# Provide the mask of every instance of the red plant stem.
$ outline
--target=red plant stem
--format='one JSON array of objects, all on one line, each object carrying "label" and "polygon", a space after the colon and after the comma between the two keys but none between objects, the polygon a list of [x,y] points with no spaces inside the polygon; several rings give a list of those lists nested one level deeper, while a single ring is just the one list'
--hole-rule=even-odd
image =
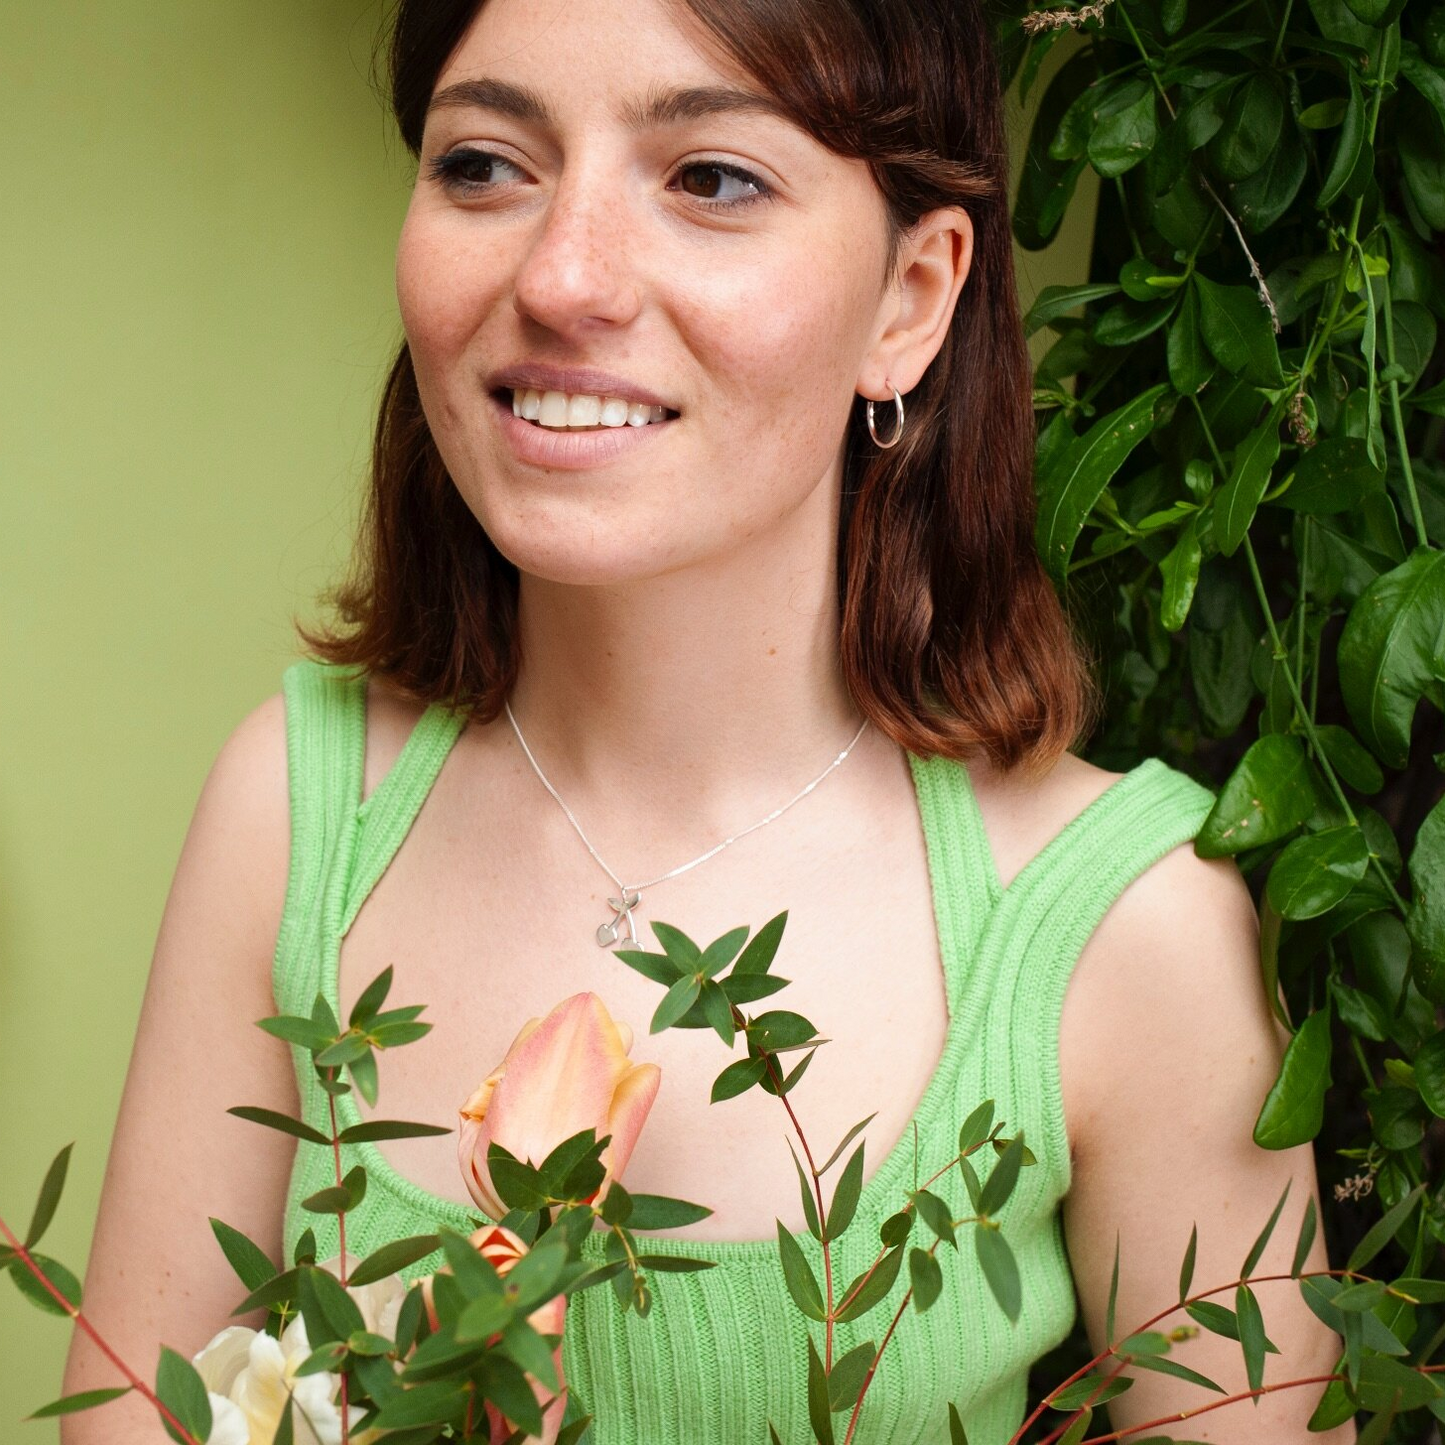
[{"label": "red plant stem", "polygon": [[[328,1104],[331,1129],[335,1179],[339,1188],[342,1184],[341,1150],[334,1095],[328,1093]],[[347,1268],[345,1209],[340,1209],[338,1213],[339,1245],[339,1258],[338,1265],[340,1282],[344,1290],[347,1280]],[[340,1379],[340,1407],[343,1445],[349,1445],[349,1428],[348,1376],[343,1372]],[[339,1076],[340,1069],[333,1071],[333,1078]]]},{"label": "red plant stem", "polygon": [[[1247,1277],[1198,1293],[1161,1310],[1123,1337],[1127,1339],[1188,1305],[1247,1283],[1252,1284],[1328,1276],[1356,1277],[1357,1271],[1342,1269],[1304,1272],[1298,1275],[1287,1274]],[[1054,1388],[1048,1395],[1057,1394],[1093,1369],[1115,1352],[1112,1345],[1108,1349],[1095,1356]],[[1047,1395],[1025,1419],[1011,1438],[1007,1445],[1019,1445],[1030,1426],[1049,1408]]]},{"label": "red plant stem", "polygon": [[[850,1445],[861,1410],[863,1399],[873,1379],[882,1355],[908,1304],[913,1292],[911,1288],[904,1295],[869,1368],[854,1406],[845,1435],[843,1445]],[[937,1246],[937,1240],[928,1252],[932,1255]]]},{"label": "red plant stem", "polygon": [[1264,1386],[1219,1400],[1194,1409],[1160,1417],[1154,1420],[1103,1435],[1091,1436],[1080,1445],[1104,1445],[1108,1442],[1122,1439],[1126,1436],[1163,1425],[1172,1424],[1227,1405],[1280,1390],[1298,1386],[1333,1382],[1346,1378],[1339,1373],[1305,1378]]},{"label": "red plant stem", "polygon": [[183,1438],[187,1445],[204,1445],[189,1432],[146,1384],[116,1353],[79,1309],[68,1300],[49,1279],[24,1246],[0,1216],[0,1233],[15,1251],[18,1258],[35,1278],[129,1382],[149,1403]]},{"label": "red plant stem", "polygon": [[[812,1174],[820,1226],[825,1220],[820,1180],[812,1155],[801,1126],[782,1087],[782,1081],[774,1065],[774,1055],[770,1052],[764,1054],[766,1069],[779,1089],[779,1097],[787,1112],[806,1156]],[[824,1368],[830,1371],[832,1366],[833,1328],[832,1276],[830,1242],[825,1239],[821,1242],[825,1276],[825,1345]],[[734,1013],[742,1017],[734,1005]]]},{"label": "red plant stem", "polygon": [[1126,1356],[1112,1372],[1103,1377],[1082,1406],[1066,1415],[1063,1421],[1042,1440],[1038,1445],[1052,1445],[1062,1437],[1072,1425],[1078,1414],[1085,1408],[1091,1408],[1097,1403],[1100,1392],[1127,1368],[1130,1361]]}]

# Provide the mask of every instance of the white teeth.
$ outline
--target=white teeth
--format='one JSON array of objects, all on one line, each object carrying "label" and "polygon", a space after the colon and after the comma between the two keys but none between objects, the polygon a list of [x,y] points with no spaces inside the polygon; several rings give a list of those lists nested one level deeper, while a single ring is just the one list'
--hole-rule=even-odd
[{"label": "white teeth", "polygon": [[603,399],[593,395],[578,394],[570,396],[568,401],[567,420],[569,427],[589,427],[598,425]]},{"label": "white teeth", "polygon": [[621,398],[584,394],[569,394],[557,391],[541,391],[531,388],[517,388],[513,390],[512,407],[514,415],[553,429],[582,429],[603,427],[639,426],[667,419],[667,410],[665,406],[628,401]]}]

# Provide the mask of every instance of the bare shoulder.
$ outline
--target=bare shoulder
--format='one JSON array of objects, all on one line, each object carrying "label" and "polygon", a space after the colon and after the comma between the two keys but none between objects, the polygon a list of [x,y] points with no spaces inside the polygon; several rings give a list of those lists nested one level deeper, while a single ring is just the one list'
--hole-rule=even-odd
[{"label": "bare shoulder", "polygon": [[1065,826],[1124,775],[1098,767],[1067,751],[1042,774],[1027,775],[1020,767],[1006,772],[989,763],[986,758],[970,759],[967,768],[1001,884],[1006,887],[1018,873]]},{"label": "bare shoulder", "polygon": [[285,696],[278,691],[243,716],[219,749],[202,788],[190,829],[186,850],[235,870],[235,883],[250,899],[245,913],[273,943],[284,902],[290,854],[290,821]]},{"label": "bare shoulder", "polygon": [[[1233,860],[1200,858],[1189,840],[1171,849],[1130,883],[1110,907],[1081,952],[1068,987],[1061,1026],[1060,1062],[1070,1137],[1075,1149],[1085,1148],[1113,1122],[1130,1115],[1125,1102],[1151,1098],[1163,1106],[1199,1107],[1198,1085],[1230,1074],[1250,1091],[1254,1109],[1273,1078],[1286,1034],[1272,1018],[1259,967],[1257,913],[1249,890]],[[1165,1078],[1180,1081],[1181,1091],[1160,1084]]]}]

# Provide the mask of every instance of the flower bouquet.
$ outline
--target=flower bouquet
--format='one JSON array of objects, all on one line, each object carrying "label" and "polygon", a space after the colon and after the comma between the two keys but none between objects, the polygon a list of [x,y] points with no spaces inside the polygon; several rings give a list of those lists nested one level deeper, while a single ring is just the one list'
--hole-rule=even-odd
[{"label": "flower bouquet", "polygon": [[[307,1053],[331,1105],[331,1137],[304,1121],[246,1105],[231,1113],[333,1150],[335,1183],[302,1202],[308,1212],[336,1215],[340,1255],[318,1264],[314,1234],[305,1231],[289,1264],[273,1260],[241,1233],[213,1219],[214,1235],[245,1291],[233,1314],[266,1313],[260,1329],[226,1326],[190,1361],[164,1348],[152,1384],[117,1356],[82,1309],[81,1285],[66,1268],[36,1250],[61,1197],[69,1148],[52,1165],[23,1239],[0,1218],[0,1263],[26,1298],[89,1333],[125,1382],[58,1400],[35,1412],[35,1419],[99,1407],[133,1389],[144,1395],[180,1445],[425,1445],[446,1440],[578,1445],[592,1423],[561,1377],[568,1301],[587,1289],[609,1284],[622,1311],[651,1312],[651,1271],[708,1269],[710,1261],[665,1253],[649,1236],[707,1216],[705,1205],[627,1191],[620,1181],[661,1083],[657,1065],[632,1060],[633,1033],[592,993],[578,993],[521,1026],[504,1058],[461,1104],[457,1134],[460,1172],[483,1217],[470,1235],[451,1229],[390,1241],[358,1260],[346,1252],[346,1219],[366,1195],[365,1168],[341,1169],[343,1143],[451,1132],[438,1126],[374,1119],[338,1130],[334,1100],[354,1087],[373,1106],[378,1094],[377,1054],[424,1036],[420,1006],[387,1009],[390,968],[363,991],[344,1028],[321,997],[309,1017],[269,1017],[258,1026]],[[1016,1321],[1022,1305],[1019,1269],[1005,1233],[1007,1201],[1034,1157],[1020,1132],[1008,1137],[987,1099],[960,1123],[957,1152],[908,1192],[880,1229],[872,1264],[839,1291],[829,1250],[853,1223],[863,1180],[864,1141],[856,1142],[825,1201],[822,1182],[874,1116],[852,1127],[820,1166],[787,1097],[825,1040],[803,1016],[774,1008],[750,1017],[742,1008],[787,986],[771,969],[787,919],[781,914],[752,936],[740,927],[703,948],[674,927],[654,925],[663,951],[620,950],[617,957],[665,989],[650,1026],[711,1029],[730,1050],[741,1033],[748,1050],[715,1077],[714,1104],[759,1087],[780,1100],[804,1156],[794,1155],[808,1228],[822,1247],[824,1282],[779,1220],[778,1266],[794,1306],[823,1327],[821,1345],[808,1333],[805,1389],[812,1437],[824,1445],[857,1441],[862,1409],[891,1337],[937,1300],[942,1284],[941,1245],[956,1250],[966,1227],[996,1306]],[[1419,1188],[1389,1210],[1339,1271],[1303,1272],[1317,1223],[1312,1199],[1303,1213],[1291,1272],[1311,1309],[1345,1339],[1340,1368],[1321,1379],[1262,1384],[1268,1341],[1251,1276],[1286,1204],[1286,1188],[1234,1281],[1191,1293],[1197,1233],[1182,1262],[1178,1298],[1126,1334],[1115,1333],[1116,1251],[1106,1330],[1110,1346],[1044,1396],[1011,1438],[1014,1445],[1050,1411],[1044,1441],[1059,1445],[1132,1437],[1273,1389],[1323,1384],[1312,1428],[1329,1429],[1362,1408],[1380,1412],[1360,1440],[1382,1439],[1396,1413],[1441,1400],[1435,1365],[1409,1366],[1384,1304],[1403,1310],[1445,1298],[1439,1283],[1409,1277],[1379,1282],[1362,1273],[1417,1205]],[[1089,1435],[1096,1408],[1131,1387],[1133,1371],[1157,1371],[1190,1381],[1219,1398],[1133,1430]],[[1239,1342],[1251,1389],[1236,1396],[1169,1356],[1173,1346],[1203,1329]],[[878,1308],[907,1260],[908,1286],[880,1335],[835,1356],[834,1325]],[[957,1172],[969,1205],[957,1216],[940,1183]],[[608,1232],[601,1262],[582,1258],[582,1240],[598,1227]],[[967,1445],[964,1418],[949,1404],[950,1445]],[[1152,1327],[1182,1307],[1194,1323],[1164,1333]],[[767,1445],[784,1445],[774,1425]],[[1233,1310],[1213,1297],[1232,1293]]]}]

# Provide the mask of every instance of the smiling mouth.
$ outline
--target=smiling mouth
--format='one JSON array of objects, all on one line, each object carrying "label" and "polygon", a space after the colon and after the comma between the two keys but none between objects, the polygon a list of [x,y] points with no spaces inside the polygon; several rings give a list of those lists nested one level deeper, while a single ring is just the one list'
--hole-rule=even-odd
[{"label": "smiling mouth", "polygon": [[676,418],[680,413],[670,408],[601,395],[568,393],[527,388],[501,388],[491,393],[499,403],[510,408],[515,416],[541,429],[560,431],[593,431],[661,424]]}]

